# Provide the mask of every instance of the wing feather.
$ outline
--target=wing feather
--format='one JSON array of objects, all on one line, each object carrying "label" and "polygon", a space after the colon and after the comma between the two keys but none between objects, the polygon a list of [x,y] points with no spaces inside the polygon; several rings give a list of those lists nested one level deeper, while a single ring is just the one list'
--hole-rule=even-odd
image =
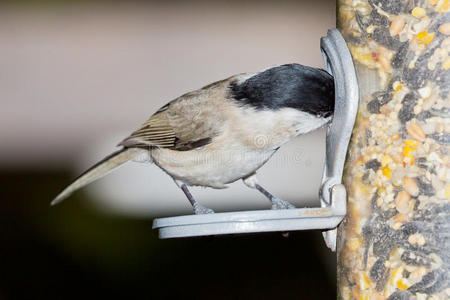
[{"label": "wing feather", "polygon": [[159,110],[127,138],[122,141],[119,145],[127,147],[158,147],[181,151],[185,151],[195,149],[209,144],[220,133],[224,118],[221,116],[220,107],[220,103],[226,102],[226,99],[217,96],[214,92],[215,87],[220,84],[224,84],[223,81],[209,86],[205,89],[200,90],[186,94],[170,102]]}]

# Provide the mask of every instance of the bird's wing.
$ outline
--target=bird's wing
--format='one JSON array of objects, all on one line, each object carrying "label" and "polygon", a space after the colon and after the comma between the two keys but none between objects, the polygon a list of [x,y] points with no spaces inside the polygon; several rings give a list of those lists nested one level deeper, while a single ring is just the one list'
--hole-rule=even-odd
[{"label": "bird's wing", "polygon": [[186,151],[201,147],[211,143],[212,139],[220,133],[223,122],[220,111],[212,102],[217,102],[217,99],[211,99],[210,93],[201,90],[181,96],[163,107],[153,115],[137,130],[119,144],[126,147],[158,147],[181,151]]},{"label": "bird's wing", "polygon": [[165,148],[170,148],[174,146],[176,139],[176,135],[174,129],[170,124],[167,116],[164,111],[159,111],[153,115],[143,124],[128,137],[122,141],[119,145],[127,147],[142,147],[155,146]]}]

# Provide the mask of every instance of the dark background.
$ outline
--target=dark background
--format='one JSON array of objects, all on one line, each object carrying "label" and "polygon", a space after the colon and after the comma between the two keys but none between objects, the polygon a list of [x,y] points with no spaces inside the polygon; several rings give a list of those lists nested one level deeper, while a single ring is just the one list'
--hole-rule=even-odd
[{"label": "dark background", "polygon": [[[84,189],[62,204],[50,208],[49,203],[79,172],[113,148],[109,141],[116,141],[168,100],[189,90],[239,72],[259,70],[272,65],[291,62],[320,66],[319,38],[334,24],[335,1],[263,1],[184,2],[54,1],[2,1],[0,5],[0,149],[0,299],[75,299],[97,297],[104,299],[128,298],[159,299],[336,299],[334,256],[325,246],[320,232],[293,232],[286,238],[279,233],[269,233],[171,240],[159,240],[151,226],[154,217],[190,213],[187,202],[162,172],[150,176],[153,186],[144,186],[145,192],[167,198],[167,203],[149,203],[126,191],[140,189],[135,183],[142,179],[118,174],[117,180],[122,186],[104,180],[103,192],[94,192],[96,187]],[[297,149],[303,150],[301,166],[280,160],[262,169],[263,179],[281,197],[294,202],[299,198],[315,196],[320,179],[323,157],[322,133],[305,138],[287,150],[286,155]],[[240,197],[226,209],[244,201],[267,204],[250,191],[233,187],[230,191],[197,191],[211,203],[222,203],[224,199]],[[121,204],[108,208],[108,199],[116,190],[125,190],[120,196]]]},{"label": "dark background", "polygon": [[48,200],[71,179],[68,172],[22,170],[4,173],[0,177],[6,195],[2,197],[0,234],[1,246],[0,299],[78,299],[82,297],[170,299],[174,297],[180,299],[336,299],[333,255],[326,249],[320,233],[311,231],[290,233],[287,239],[279,233],[271,233],[183,239],[159,240],[156,231],[151,229],[152,220],[113,217],[98,213],[84,206],[85,197],[81,192],[64,206],[49,207]]}]

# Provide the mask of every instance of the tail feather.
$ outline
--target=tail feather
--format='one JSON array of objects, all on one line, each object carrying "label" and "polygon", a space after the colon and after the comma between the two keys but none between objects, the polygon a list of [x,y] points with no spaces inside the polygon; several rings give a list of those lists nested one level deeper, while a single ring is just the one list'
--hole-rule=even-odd
[{"label": "tail feather", "polygon": [[134,158],[142,152],[142,149],[132,148],[124,148],[111,154],[90,168],[76,179],[76,180],[62,191],[51,203],[52,206],[62,201],[66,198],[70,196],[73,192],[106,175],[110,172],[122,165],[128,161]]}]

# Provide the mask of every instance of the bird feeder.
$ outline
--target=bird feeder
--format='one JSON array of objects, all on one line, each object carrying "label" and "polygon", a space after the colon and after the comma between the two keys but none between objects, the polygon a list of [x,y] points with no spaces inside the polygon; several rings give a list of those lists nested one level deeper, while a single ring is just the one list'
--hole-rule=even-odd
[{"label": "bird feeder", "polygon": [[361,97],[358,115],[349,148],[344,180],[348,193],[348,214],[338,229],[337,261],[338,287],[339,299],[449,299],[450,295],[450,146],[450,58],[450,6],[449,1],[439,0],[422,1],[376,0],[339,0],[338,5],[338,25],[351,51],[357,71]]},{"label": "bird feeder", "polygon": [[279,231],[281,232],[301,230],[324,230],[324,236],[327,246],[334,251],[336,247],[336,228],[346,214],[347,193],[342,181],[343,170],[348,146],[358,107],[358,85],[351,55],[343,37],[337,29],[332,29],[321,40],[321,49],[328,72],[334,76],[335,90],[335,112],[332,122],[327,129],[326,142],[326,159],[321,186],[319,193],[321,207],[278,210],[263,210],[219,213],[199,215],[189,215],[155,219],[152,228],[159,229],[159,238],[175,238],[199,236]]}]

